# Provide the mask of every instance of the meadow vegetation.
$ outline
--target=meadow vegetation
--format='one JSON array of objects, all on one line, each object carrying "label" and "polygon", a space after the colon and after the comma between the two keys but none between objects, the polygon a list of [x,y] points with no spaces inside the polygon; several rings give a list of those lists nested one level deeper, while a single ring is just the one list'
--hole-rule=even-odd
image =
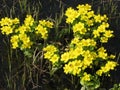
[{"label": "meadow vegetation", "polygon": [[120,48],[119,44],[120,40],[120,33],[119,29],[120,21],[119,1],[107,0],[68,0],[70,1],[62,0],[48,0],[47,2],[44,0],[1,0],[0,3],[0,57],[0,90],[7,90],[120,90],[120,76],[120,65],[119,67],[120,59]]}]

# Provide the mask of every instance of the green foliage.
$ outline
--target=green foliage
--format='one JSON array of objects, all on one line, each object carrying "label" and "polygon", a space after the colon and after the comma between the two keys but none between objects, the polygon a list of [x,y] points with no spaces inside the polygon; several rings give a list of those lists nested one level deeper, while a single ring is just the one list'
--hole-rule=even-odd
[{"label": "green foliage", "polygon": [[113,84],[115,85],[111,88],[108,90],[120,90],[120,84]]}]

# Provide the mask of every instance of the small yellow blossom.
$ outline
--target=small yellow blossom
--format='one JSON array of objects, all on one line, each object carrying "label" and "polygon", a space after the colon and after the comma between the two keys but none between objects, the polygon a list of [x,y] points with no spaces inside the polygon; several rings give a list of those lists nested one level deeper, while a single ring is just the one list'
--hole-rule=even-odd
[{"label": "small yellow blossom", "polygon": [[69,23],[67,24],[72,23],[73,23],[73,22],[78,16],[78,12],[72,8],[71,7],[67,9],[65,13],[66,17],[67,15],[66,23]]},{"label": "small yellow blossom", "polygon": [[43,48],[44,51],[53,52],[57,52],[57,48],[53,45],[48,45],[47,47]]},{"label": "small yellow blossom", "polygon": [[70,53],[68,52],[66,52],[62,54],[61,57],[61,61],[66,62],[64,63],[68,62],[69,58],[70,60]]},{"label": "small yellow blossom", "polygon": [[81,42],[83,46],[96,46],[96,42],[92,39],[82,39]]},{"label": "small yellow blossom", "polygon": [[31,48],[31,47],[33,43],[31,42],[29,37],[26,37],[26,39],[25,37],[22,45],[22,49]]},{"label": "small yellow blossom", "polygon": [[96,75],[97,73],[100,77],[103,73],[106,73],[110,71],[111,70],[115,70],[113,69],[117,66],[117,62],[112,61],[108,61],[105,65],[106,66],[102,66],[101,69],[96,72]]},{"label": "small yellow blossom", "polygon": [[30,28],[24,25],[21,26],[15,30],[16,34],[18,32],[21,34],[23,34],[27,32],[30,32]]},{"label": "small yellow blossom", "polygon": [[19,24],[20,22],[18,18],[16,18],[12,20],[12,23],[15,24]]},{"label": "small yellow blossom", "polygon": [[41,38],[46,39],[47,39],[48,35],[48,33],[47,28],[46,28],[39,24],[35,29],[36,30],[36,34],[41,34]]},{"label": "small yellow blossom", "polygon": [[91,10],[91,6],[88,4],[84,5],[79,5],[77,6],[78,12],[80,15],[84,15],[89,11]]},{"label": "small yellow blossom", "polygon": [[9,26],[3,26],[1,29],[2,34],[4,34],[9,35],[9,34],[13,33],[13,28],[12,28]]},{"label": "small yellow blossom", "polygon": [[44,58],[49,59],[54,55],[54,52],[49,52],[49,51],[45,53],[44,54]]},{"label": "small yellow blossom", "polygon": [[53,22],[48,21],[44,20],[40,20],[39,23],[41,25],[45,27],[47,27],[52,28],[53,26]]},{"label": "small yellow blossom", "polygon": [[106,49],[103,48],[105,47],[102,47],[98,49],[98,57],[105,59],[106,59],[108,55],[107,56]]},{"label": "small yellow blossom", "polygon": [[10,26],[14,23],[12,23],[12,19],[11,19],[7,17],[3,18],[2,18],[0,22],[0,25],[3,26]]},{"label": "small yellow blossom", "polygon": [[68,74],[68,73],[71,74],[76,75],[80,73],[81,71],[82,64],[80,60],[74,60],[76,61],[72,61],[67,64],[65,64],[65,66],[63,68],[65,73]]},{"label": "small yellow blossom", "polygon": [[58,62],[59,58],[60,57],[56,54],[54,54],[50,59],[50,61],[54,64],[56,62]]},{"label": "small yellow blossom", "polygon": [[12,44],[12,48],[15,49],[18,47],[19,38],[18,35],[13,35],[15,36],[12,36],[10,40]]},{"label": "small yellow blossom", "polygon": [[53,45],[49,45],[47,46],[44,48],[43,49],[44,52],[45,50],[44,57],[45,58],[51,61],[53,64],[59,60],[59,56],[57,55],[58,49]]},{"label": "small yellow blossom", "polygon": [[115,59],[116,56],[111,54],[109,57],[112,59]]},{"label": "small yellow blossom", "polygon": [[87,30],[86,29],[84,26],[84,23],[78,22],[80,23],[75,24],[73,27],[73,31],[74,33],[79,32],[81,34],[85,34]]},{"label": "small yellow blossom", "polygon": [[114,32],[110,30],[106,30],[108,31],[105,31],[104,35],[103,33],[104,37],[105,37],[109,38],[113,36],[112,32],[113,33]]},{"label": "small yellow blossom", "polygon": [[79,56],[84,52],[82,47],[78,47],[73,50],[70,50],[69,53],[69,57],[70,55],[69,59],[75,59],[79,57],[77,56]]},{"label": "small yellow blossom", "polygon": [[91,74],[87,74],[85,71],[83,75],[81,78],[80,83],[83,85],[85,85],[85,83],[90,81],[91,79]]},{"label": "small yellow blossom", "polygon": [[27,15],[24,21],[25,26],[32,26],[34,22],[34,18],[30,15]]},{"label": "small yellow blossom", "polygon": [[71,44],[78,44],[76,43],[80,42],[79,37],[76,37],[72,39]]},{"label": "small yellow blossom", "polygon": [[108,41],[108,37],[101,37],[100,40],[102,43],[107,43]]},{"label": "small yellow blossom", "polygon": [[100,32],[98,30],[94,30],[93,32],[94,38],[100,37]]},{"label": "small yellow blossom", "polygon": [[94,15],[95,21],[96,22],[102,23],[100,22],[104,21],[107,21],[108,19],[106,15],[102,16],[99,14],[95,16]]},{"label": "small yellow blossom", "polygon": [[113,61],[108,61],[105,66],[106,67],[101,67],[101,68],[103,71],[105,73],[111,70],[114,70],[115,66],[116,68],[117,63]]},{"label": "small yellow blossom", "polygon": [[100,76],[102,76],[103,72],[102,70],[98,70],[97,72],[96,70],[96,74]]}]

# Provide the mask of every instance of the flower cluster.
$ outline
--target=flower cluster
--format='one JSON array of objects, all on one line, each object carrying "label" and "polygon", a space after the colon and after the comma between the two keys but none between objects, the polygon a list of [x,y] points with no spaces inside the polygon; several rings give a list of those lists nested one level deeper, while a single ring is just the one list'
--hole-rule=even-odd
[{"label": "flower cluster", "polygon": [[[109,25],[107,22],[108,19],[106,15],[99,15],[101,14],[96,15],[93,10],[92,10],[90,5],[86,4],[84,5],[78,5],[75,9],[71,7],[67,9],[65,13],[66,19],[66,23],[69,24],[71,31],[72,29],[73,35],[73,39],[72,37],[70,44],[65,48],[63,45],[62,49],[58,46],[57,48],[55,45],[47,44],[47,46],[43,48],[44,54],[44,58],[49,60],[50,61],[51,61],[53,66],[59,68],[61,68],[57,66],[62,66],[65,74],[69,74],[80,77],[80,83],[84,86],[88,86],[88,87],[92,85],[93,87],[98,88],[100,84],[95,81],[99,81],[99,77],[103,75],[109,75],[110,70],[114,70],[118,63],[114,61],[115,57],[114,55],[110,54],[108,54],[106,49],[102,46],[103,43],[107,43],[110,38],[114,36],[112,30],[109,30]],[[31,15],[27,15],[25,19],[23,24],[21,24],[18,18],[13,19],[9,18],[6,17],[1,19],[0,24],[0,30],[2,34],[7,35],[10,37],[10,41],[13,49],[19,48],[22,50],[31,49],[33,45],[36,45],[37,41],[38,40],[42,39],[46,40],[48,38],[49,34],[49,29],[53,28],[53,23],[49,21],[45,20],[39,20],[38,22],[34,20],[34,19]]]},{"label": "flower cluster", "polygon": [[2,34],[8,35],[12,33],[13,33],[14,28],[16,28],[13,26],[20,23],[18,18],[12,19],[11,19],[7,17],[4,18],[2,18],[0,22],[1,29],[0,27],[0,29]]},{"label": "flower cluster", "polygon": [[20,48],[21,50],[28,49],[26,48],[30,49],[33,44],[37,42],[35,41],[40,38],[45,39],[47,39],[48,35],[48,33],[49,29],[53,27],[53,23],[49,21],[45,20],[39,20],[39,22],[35,21],[33,17],[31,15],[27,15],[25,19],[23,24],[21,26],[19,19],[17,18],[13,19],[9,18],[6,17],[1,19],[0,24],[1,28],[0,29],[2,34],[9,35],[10,37],[10,39],[12,46],[13,49]]},{"label": "flower cluster", "polygon": [[[115,56],[113,55],[109,55],[106,50],[102,45],[102,43],[107,43],[109,39],[109,38],[113,37],[113,31],[108,29],[109,28],[109,24],[107,22],[108,19],[106,15],[96,15],[93,10],[92,10],[90,5],[86,4],[84,5],[79,5],[78,4],[77,9],[73,9],[72,7],[68,8],[65,13],[66,19],[66,23],[71,25],[71,29],[73,32],[73,36],[74,36],[67,48],[67,51],[63,52],[63,50],[60,54],[59,63],[61,63],[63,65],[63,69],[66,74],[71,74],[80,77],[80,81],[83,86],[88,85],[87,83],[91,83],[97,84],[91,81],[95,81],[94,79],[98,80],[100,78],[95,78],[101,76],[104,74],[107,76],[110,70],[114,70],[117,65],[117,62],[113,61],[115,58]],[[49,51],[44,54],[45,57],[51,57],[51,54],[48,55],[47,53],[54,52],[52,50],[49,52]],[[99,87],[99,85],[98,84],[95,88]],[[49,59],[51,62],[50,58],[46,58]],[[55,60],[58,61],[58,58]],[[49,47],[49,46],[50,45],[46,46]]]},{"label": "flower cluster", "polygon": [[52,63],[53,65],[59,61],[59,57],[58,52],[59,52],[57,48],[53,45],[49,45],[42,50],[45,51],[44,56],[45,59],[49,59]]}]

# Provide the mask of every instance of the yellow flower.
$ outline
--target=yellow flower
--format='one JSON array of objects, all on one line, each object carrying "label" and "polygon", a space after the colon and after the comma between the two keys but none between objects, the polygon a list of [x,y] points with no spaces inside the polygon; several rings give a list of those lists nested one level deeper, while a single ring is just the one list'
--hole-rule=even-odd
[{"label": "yellow flower", "polygon": [[34,44],[30,41],[30,37],[29,37],[25,34],[19,34],[19,38],[22,42],[21,50],[22,49],[31,48],[32,44]]},{"label": "yellow flower", "polygon": [[[85,67],[86,67],[90,66],[93,62],[94,58],[96,57],[96,53],[92,52],[91,52],[88,50],[86,51],[81,55],[84,56],[83,62]],[[85,69],[84,67],[83,69]]]},{"label": "yellow flower", "polygon": [[80,43],[79,37],[76,37],[72,39],[71,44],[78,44],[79,41]]},{"label": "yellow flower", "polygon": [[21,34],[23,33],[19,34],[19,37],[21,41],[25,41],[26,40],[23,40],[27,38],[27,35],[25,33]]},{"label": "yellow flower", "polygon": [[96,42],[92,39],[83,39],[81,40],[82,46],[96,46]]},{"label": "yellow flower", "polygon": [[95,16],[94,11],[90,11],[86,13],[88,14],[87,15],[89,19]]},{"label": "yellow flower", "polygon": [[97,72],[96,70],[96,74],[100,76],[102,76],[103,72],[102,70],[98,70]]},{"label": "yellow flower", "polygon": [[23,39],[22,49],[31,48],[31,47],[33,43],[31,42],[29,37],[27,37]]},{"label": "yellow flower", "polygon": [[3,26],[12,26],[14,24],[19,24],[19,19],[17,18],[13,19],[6,17],[4,18],[2,18],[0,22],[0,25]]},{"label": "yellow flower", "polygon": [[73,22],[78,16],[78,12],[72,8],[71,7],[67,9],[65,13],[66,17],[67,15],[66,23],[69,23],[67,24],[72,23],[73,23]]},{"label": "yellow flower", "polygon": [[100,37],[100,34],[98,30],[94,30],[93,32],[94,38]]},{"label": "yellow flower", "polygon": [[45,28],[41,25],[40,24],[34,29],[36,30],[36,34],[41,34],[41,38],[46,39],[47,39],[48,35],[48,33],[47,28]]},{"label": "yellow flower", "polygon": [[12,19],[11,19],[7,17],[3,18],[2,18],[0,22],[0,25],[3,26],[10,26],[14,23],[12,23]]},{"label": "yellow flower", "polygon": [[18,31],[20,34],[24,34],[26,32],[30,32],[30,27],[28,27],[24,25],[20,26],[19,27],[19,28],[15,30],[16,34]]},{"label": "yellow flower", "polygon": [[54,52],[49,52],[49,51],[45,53],[44,54],[44,58],[49,59],[54,55]]},{"label": "yellow flower", "polygon": [[102,47],[98,49],[98,57],[105,59],[107,58],[107,54],[105,49],[103,48],[105,47]]},{"label": "yellow flower", "polygon": [[80,60],[74,60],[76,61],[72,61],[67,64],[65,64],[65,66],[63,68],[65,73],[68,74],[69,73],[74,75],[78,75],[81,71],[82,64]]},{"label": "yellow flower", "polygon": [[117,56],[113,55],[108,56],[112,59],[116,59],[114,58]]},{"label": "yellow flower", "polygon": [[83,13],[83,15],[87,13],[87,12],[91,10],[91,6],[87,4],[85,5],[79,5],[77,6],[78,12],[81,16]]},{"label": "yellow flower", "polygon": [[110,30],[107,31],[105,31],[105,33],[103,35],[108,38],[112,37],[114,35],[112,33],[114,32]]},{"label": "yellow flower", "polygon": [[53,26],[53,22],[48,21],[44,20],[40,20],[39,23],[40,24],[45,27],[52,28]]},{"label": "yellow flower", "polygon": [[61,57],[61,61],[65,62],[64,63],[68,62],[69,58],[70,60],[70,56],[69,52],[66,52],[62,54]]},{"label": "yellow flower", "polygon": [[114,70],[114,68],[118,65],[117,62],[112,61],[108,61],[105,65],[106,66],[102,66],[101,69],[96,72],[97,75],[102,76],[103,72],[105,74],[106,73],[110,71],[110,70]]},{"label": "yellow flower", "polygon": [[96,15],[94,16],[95,22],[97,22],[101,23],[103,21],[107,21],[108,19],[106,15],[102,16],[99,14],[100,15]]},{"label": "yellow flower", "polygon": [[24,21],[25,26],[32,26],[34,22],[34,17],[33,19],[31,15],[27,15]]},{"label": "yellow flower", "polygon": [[49,59],[52,63],[56,63],[54,62],[58,61],[59,58],[57,54],[54,53],[58,52],[58,49],[53,45],[50,45],[46,46],[44,49],[43,47],[43,51],[45,51],[44,56],[44,58]]},{"label": "yellow flower", "polygon": [[82,84],[83,83],[87,81],[90,81],[91,79],[91,75],[86,73],[85,71],[82,78],[81,79]]},{"label": "yellow flower", "polygon": [[[84,62],[84,66],[88,67],[89,66],[92,64],[92,59],[94,58],[84,57],[83,64]],[[85,69],[84,67],[83,69]]]},{"label": "yellow flower", "polygon": [[18,18],[16,18],[12,20],[12,23],[15,24],[19,24],[20,22]]},{"label": "yellow flower", "polygon": [[78,22],[80,23],[75,24],[73,27],[73,31],[74,33],[79,32],[81,34],[85,34],[87,30],[86,29],[84,26],[84,23]]},{"label": "yellow flower", "polygon": [[98,29],[98,32],[102,33],[106,31],[106,25],[104,24],[100,24],[102,25],[98,26],[97,31]]},{"label": "yellow flower", "polygon": [[12,44],[12,48],[15,49],[18,47],[19,38],[18,35],[13,35],[10,40],[10,41]]},{"label": "yellow flower", "polygon": [[3,26],[1,29],[2,34],[4,34],[9,35],[9,34],[13,33],[13,28],[12,28],[9,26]]},{"label": "yellow flower", "polygon": [[58,51],[56,47],[53,45],[48,45],[47,47],[43,48],[43,51],[50,52],[57,52]]},{"label": "yellow flower", "polygon": [[66,74],[67,74],[71,72],[71,67],[72,65],[65,64],[64,68],[63,66],[64,72]]},{"label": "yellow flower", "polygon": [[101,68],[103,71],[105,73],[111,70],[115,70],[114,69],[117,65],[117,63],[113,61],[108,61],[104,67],[101,67]]},{"label": "yellow flower", "polygon": [[108,37],[101,37],[100,40],[102,43],[107,43],[108,41]]},{"label": "yellow flower", "polygon": [[32,44],[33,44],[29,39],[28,37],[26,42],[25,40],[22,45],[21,49],[31,48]]},{"label": "yellow flower", "polygon": [[78,47],[73,50],[70,50],[69,53],[69,57],[70,55],[69,59],[75,59],[79,57],[77,56],[80,56],[83,52],[83,48],[82,47]]},{"label": "yellow flower", "polygon": [[86,22],[88,26],[93,26],[94,24],[93,25],[94,21],[92,20],[87,20]]},{"label": "yellow flower", "polygon": [[50,61],[54,64],[56,62],[58,62],[59,58],[60,57],[56,54],[54,54],[50,59]]}]

